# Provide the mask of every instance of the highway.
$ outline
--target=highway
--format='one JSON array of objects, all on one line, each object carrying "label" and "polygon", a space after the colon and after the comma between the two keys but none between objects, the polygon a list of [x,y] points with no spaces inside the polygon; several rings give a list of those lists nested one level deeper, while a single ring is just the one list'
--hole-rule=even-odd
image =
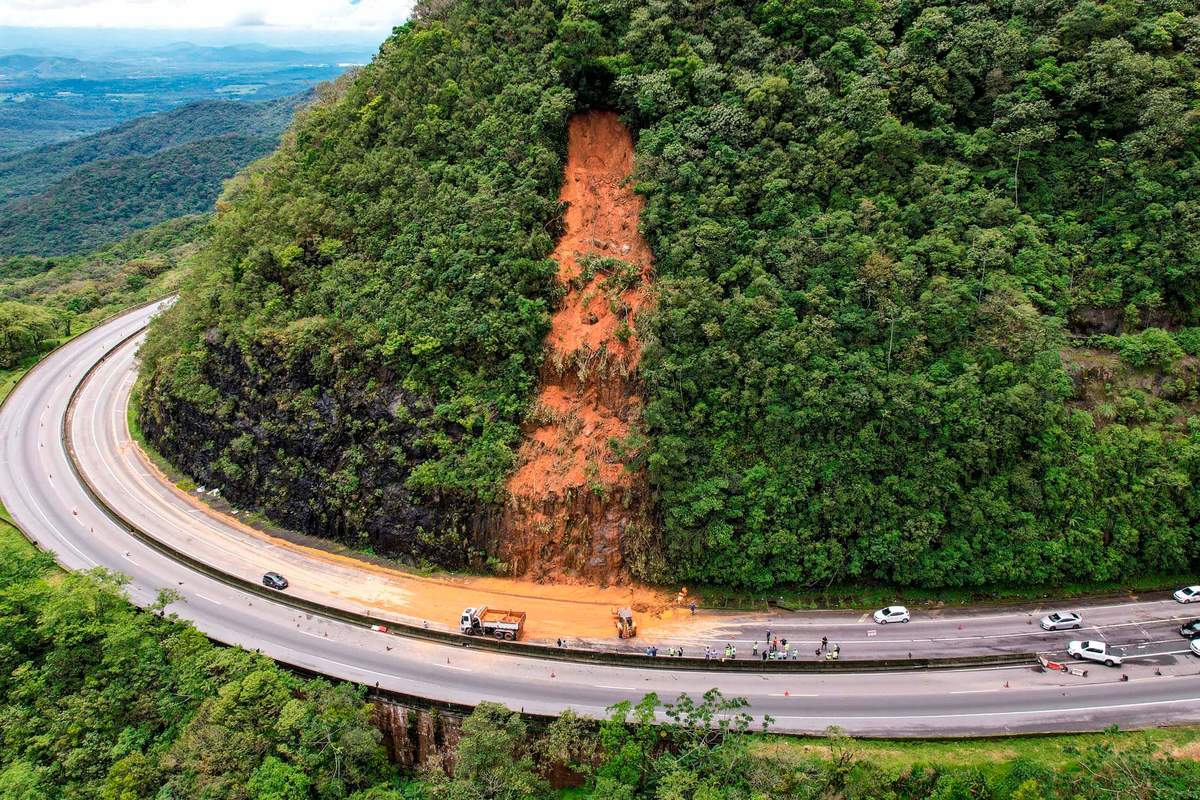
[{"label": "highway", "polygon": [[[818,733],[834,724],[855,735],[943,736],[1100,729],[1114,723],[1126,727],[1200,721],[1200,660],[1190,656],[1175,629],[1193,610],[1159,598],[1138,602],[1115,601],[1084,609],[1084,638],[1103,638],[1115,644],[1146,644],[1146,655],[1115,671],[1093,665],[1087,678],[1020,667],[915,672],[822,674],[737,673],[624,667],[541,660],[403,638],[301,612],[190,570],[131,536],[93,501],[71,467],[62,435],[69,400],[86,372],[118,344],[139,332],[156,308],[139,309],[78,337],[35,367],[0,410],[0,497],[20,526],[70,570],[103,566],[129,576],[129,599],[145,606],[167,587],[184,597],[169,609],[219,641],[258,650],[291,665],[411,695],[467,705],[490,699],[531,713],[554,714],[566,708],[599,717],[611,703],[656,691],[664,699],[714,688],[749,699],[753,713],[774,717],[773,730]],[[272,567],[290,576],[293,592],[324,603],[384,613],[371,605],[370,576],[346,563],[331,572],[329,563],[211,516],[153,473],[129,440],[125,408],[134,373],[136,338],[99,365],[80,392],[67,430],[84,473],[107,503],[140,527],[198,558],[253,580]],[[1075,634],[1043,634],[1031,622],[1039,608],[925,615],[908,624],[877,628],[855,615],[820,612],[763,617],[707,616],[707,623],[659,645],[737,642],[740,653],[770,630],[809,646],[825,635],[841,644],[844,657],[1005,652],[1060,648]],[[369,587],[358,596],[330,595],[320,587],[342,582]]]}]

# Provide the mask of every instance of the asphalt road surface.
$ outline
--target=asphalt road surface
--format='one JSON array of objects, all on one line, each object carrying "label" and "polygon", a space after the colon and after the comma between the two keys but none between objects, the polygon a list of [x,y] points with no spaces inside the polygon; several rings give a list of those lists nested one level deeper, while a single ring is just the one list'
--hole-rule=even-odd
[{"label": "asphalt road surface", "polygon": [[[1143,654],[1120,670],[1091,666],[1087,677],[1014,668],[849,674],[793,674],[705,672],[553,662],[401,638],[300,612],[207,577],[169,559],[127,534],[91,499],[70,469],[61,433],[69,399],[85,372],[122,340],[138,332],[156,309],[140,309],[79,337],[38,365],[0,410],[0,498],[24,530],[72,570],[103,566],[129,576],[129,599],[145,606],[165,587],[184,596],[169,609],[219,641],[261,651],[285,662],[336,677],[431,699],[466,704],[490,699],[532,713],[553,714],[569,707],[585,715],[600,716],[611,703],[654,691],[669,701],[684,691],[696,695],[716,686],[727,695],[747,697],[755,715],[771,714],[775,730],[818,733],[834,724],[855,735],[965,735],[1143,726],[1200,721],[1200,660],[1188,655],[1175,628],[1191,609],[1169,602],[1115,603],[1084,609],[1084,638],[1103,638],[1114,644],[1144,644]],[[82,466],[106,500],[155,534],[187,548],[192,555],[239,567],[252,579],[295,553],[254,548],[211,527],[215,522],[122,455],[132,451],[124,425],[125,401],[134,366],[132,346],[120,349],[96,371],[80,396],[69,428]],[[1014,651],[1059,647],[1075,634],[1042,635],[1029,622],[1036,609],[918,617],[910,624],[876,628],[853,615],[817,613],[760,618],[729,618],[687,646],[736,640],[741,652],[767,630],[810,645],[825,635],[841,644],[844,657],[867,657],[912,652],[917,655]],[[297,592],[303,592],[303,564],[285,566]]]}]

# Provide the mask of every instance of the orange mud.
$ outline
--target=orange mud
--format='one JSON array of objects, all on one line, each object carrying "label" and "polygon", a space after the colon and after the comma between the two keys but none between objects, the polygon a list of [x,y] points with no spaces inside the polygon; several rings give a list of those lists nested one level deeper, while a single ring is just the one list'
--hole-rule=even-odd
[{"label": "orange mud", "polygon": [[[688,610],[675,604],[673,597],[647,587],[634,586],[601,588],[577,585],[549,585],[514,579],[443,574],[419,575],[277,537],[256,528],[234,516],[218,511],[176,485],[151,461],[136,443],[129,441],[146,470],[194,507],[242,534],[244,547],[251,553],[268,552],[264,545],[287,549],[302,559],[303,567],[294,562],[271,565],[285,573],[293,585],[291,591],[322,602],[420,624],[426,620],[432,628],[455,629],[462,608],[481,605],[528,611],[524,639],[552,641],[559,637],[616,640],[610,611],[626,605],[635,609],[640,638],[697,630],[714,622],[691,617]],[[239,548],[232,544],[226,545],[230,559],[240,559]]]},{"label": "orange mud", "polygon": [[607,584],[627,581],[622,544],[627,527],[647,519],[643,476],[629,471],[610,443],[626,440],[642,413],[636,378],[639,345],[634,329],[636,313],[651,302],[652,253],[637,229],[642,200],[632,191],[633,143],[631,134],[614,112],[592,111],[574,117],[569,123],[567,164],[560,198],[566,205],[564,233],[550,257],[559,263],[558,277],[567,292],[552,318],[541,375],[542,386],[525,425],[526,438],[518,453],[518,465],[508,482],[508,501],[500,528],[500,554],[514,575],[529,575],[541,581],[585,580]]}]

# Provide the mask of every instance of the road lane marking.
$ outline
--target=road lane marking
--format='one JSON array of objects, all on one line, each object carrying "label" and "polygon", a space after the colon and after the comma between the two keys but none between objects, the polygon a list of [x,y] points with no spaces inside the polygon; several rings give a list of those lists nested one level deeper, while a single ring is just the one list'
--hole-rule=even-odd
[{"label": "road lane marking", "polygon": [[[1037,709],[1024,709],[989,712],[969,712],[955,713],[894,715],[890,716],[842,714],[838,718],[860,720],[864,719],[875,720],[909,720],[983,717],[1077,713],[1084,713],[1177,704],[1191,702],[1200,702],[1200,696],[1165,700],[1095,706],[1090,706]],[[798,717],[793,716],[776,718],[797,720],[810,719],[836,719],[832,717]]]}]

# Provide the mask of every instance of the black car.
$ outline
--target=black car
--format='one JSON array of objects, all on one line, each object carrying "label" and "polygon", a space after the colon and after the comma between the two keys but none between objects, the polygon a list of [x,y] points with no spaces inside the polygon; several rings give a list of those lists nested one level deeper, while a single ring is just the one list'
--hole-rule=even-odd
[{"label": "black car", "polygon": [[287,580],[281,575],[275,572],[268,572],[263,576],[262,581],[265,586],[278,590],[286,589],[289,585]]},{"label": "black car", "polygon": [[1184,624],[1180,628],[1180,634],[1188,639],[1200,637],[1200,618],[1197,619],[1194,619]]}]

